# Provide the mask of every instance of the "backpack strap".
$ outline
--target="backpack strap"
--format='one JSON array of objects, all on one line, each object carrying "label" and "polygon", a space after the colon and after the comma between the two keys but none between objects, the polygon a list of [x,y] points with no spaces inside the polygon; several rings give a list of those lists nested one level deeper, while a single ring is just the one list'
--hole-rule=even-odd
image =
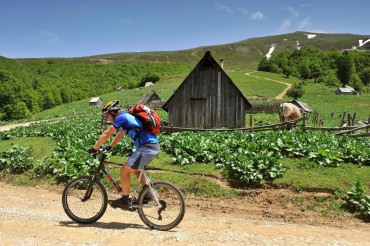
[{"label": "backpack strap", "polygon": [[135,131],[135,135],[133,139],[134,143],[138,138],[139,146],[141,146],[140,136],[139,138],[139,136],[142,131],[140,128],[136,127],[133,127],[135,128],[131,128]]}]

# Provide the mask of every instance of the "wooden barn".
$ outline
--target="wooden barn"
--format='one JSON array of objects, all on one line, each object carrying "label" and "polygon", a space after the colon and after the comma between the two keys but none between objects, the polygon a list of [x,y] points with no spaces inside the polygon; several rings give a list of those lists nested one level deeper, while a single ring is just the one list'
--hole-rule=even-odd
[{"label": "wooden barn", "polygon": [[166,101],[162,108],[168,112],[168,122],[169,126],[188,128],[217,128],[221,127],[232,128],[236,128],[245,127],[246,120],[245,119],[246,110],[253,107],[252,106],[214,58],[208,50],[204,56],[176,90],[172,96]]},{"label": "wooden barn", "polygon": [[152,92],[147,94],[142,95],[142,96],[137,102],[137,104],[143,104],[151,108],[161,108],[163,104],[163,103],[161,99],[157,94],[156,92]]},{"label": "wooden barn", "polygon": [[290,102],[300,108],[301,112],[311,113],[314,112],[307,104],[301,101],[295,100],[294,100]]},{"label": "wooden barn", "polygon": [[90,99],[89,104],[91,106],[96,106],[101,107],[103,104],[103,100],[99,97],[94,97]]}]

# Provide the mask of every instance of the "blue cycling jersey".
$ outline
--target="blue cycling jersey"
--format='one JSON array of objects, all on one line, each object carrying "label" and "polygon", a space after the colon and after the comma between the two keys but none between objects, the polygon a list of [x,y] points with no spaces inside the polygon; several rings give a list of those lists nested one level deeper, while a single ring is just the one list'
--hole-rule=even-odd
[{"label": "blue cycling jersey", "polygon": [[[139,119],[127,112],[123,112],[119,115],[118,115],[112,124],[116,129],[122,128],[128,136],[129,135],[134,141],[134,146],[139,147],[145,144],[151,144],[158,143],[158,139],[156,135],[147,132],[140,129],[142,125],[141,121]],[[136,135],[138,137],[135,139]]]}]

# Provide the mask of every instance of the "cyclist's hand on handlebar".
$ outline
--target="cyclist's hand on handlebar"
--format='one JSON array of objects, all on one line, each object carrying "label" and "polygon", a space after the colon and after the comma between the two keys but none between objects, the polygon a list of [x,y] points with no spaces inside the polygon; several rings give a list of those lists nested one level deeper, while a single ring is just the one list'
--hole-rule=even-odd
[{"label": "cyclist's hand on handlebar", "polygon": [[101,150],[106,151],[110,151],[112,147],[108,145],[109,146],[103,146],[102,145]]},{"label": "cyclist's hand on handlebar", "polygon": [[97,150],[92,147],[90,148],[86,151],[90,154],[96,154],[97,152]]}]

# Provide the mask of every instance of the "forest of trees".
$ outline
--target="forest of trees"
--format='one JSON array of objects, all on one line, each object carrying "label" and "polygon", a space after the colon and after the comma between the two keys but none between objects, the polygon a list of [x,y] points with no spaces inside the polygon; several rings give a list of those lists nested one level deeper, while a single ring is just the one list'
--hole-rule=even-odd
[{"label": "forest of trees", "polygon": [[325,51],[315,48],[304,48],[291,51],[285,51],[274,54],[268,59],[263,57],[258,66],[258,70],[282,74],[288,77],[292,76],[300,78],[303,80],[310,79],[314,79],[314,82],[324,83],[330,86],[341,86],[350,85],[357,91],[361,91],[368,90],[370,85],[370,52],[364,51],[345,51],[343,52],[336,49]]},{"label": "forest of trees", "polygon": [[[80,58],[53,58],[31,59],[10,59],[0,56],[0,121],[28,118],[34,114],[65,103],[100,95],[117,90],[121,86],[128,89],[142,86],[145,81],[162,79],[161,77],[188,73],[193,67],[192,63],[183,63],[172,61],[155,62],[134,60],[126,61],[112,60],[104,65],[98,59]],[[293,76],[303,80],[312,79],[316,82],[332,86],[350,85],[357,91],[370,90],[370,47],[366,47],[362,50],[354,51],[343,51],[336,49],[326,51],[316,48],[307,48],[288,50],[273,54],[269,59],[263,58],[258,65],[258,70],[282,74],[288,77]],[[299,97],[302,93],[298,84],[291,93],[293,97]]]},{"label": "forest of trees", "polygon": [[146,80],[156,78],[157,81],[161,76],[181,74],[189,71],[189,67],[183,65],[171,63],[154,63],[135,61],[120,63],[98,64],[88,59],[10,59],[0,56],[0,82],[1,86],[0,95],[0,120],[4,121],[9,120],[28,118],[33,114],[62,104],[114,91],[121,86],[128,89],[138,87]]}]

